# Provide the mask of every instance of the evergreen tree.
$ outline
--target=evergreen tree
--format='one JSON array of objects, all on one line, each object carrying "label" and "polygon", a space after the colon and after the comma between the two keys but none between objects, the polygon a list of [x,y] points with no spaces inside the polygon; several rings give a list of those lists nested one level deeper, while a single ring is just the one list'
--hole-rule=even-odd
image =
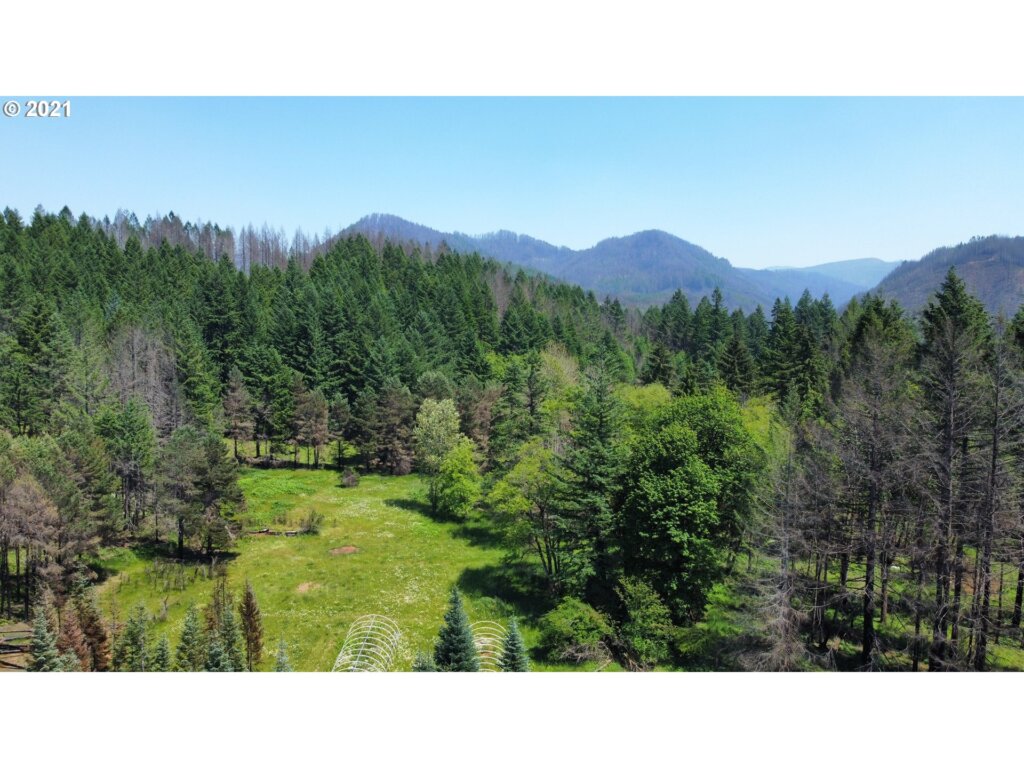
[{"label": "evergreen tree", "polygon": [[74,665],[75,671],[89,671],[91,667],[91,653],[88,642],[79,622],[77,612],[72,602],[68,601],[65,605],[61,618],[60,629],[57,639],[57,649],[63,655],[70,654],[74,659]]},{"label": "evergreen tree", "polygon": [[502,672],[529,672],[529,661],[524,642],[514,616],[510,621],[508,632],[503,647],[499,663]]},{"label": "evergreen tree", "polygon": [[240,371],[237,367],[232,367],[228,379],[228,389],[223,402],[224,413],[227,424],[227,434],[232,440],[235,461],[239,460],[238,441],[248,439],[252,436],[255,423],[252,414],[252,402]]},{"label": "evergreen tree", "polygon": [[471,628],[458,589],[453,587],[450,594],[449,605],[444,618],[444,626],[441,628],[434,652],[434,661],[438,671],[479,671],[479,658]]},{"label": "evergreen tree", "polygon": [[220,638],[218,634],[212,634],[207,648],[206,657],[204,668],[206,672],[230,672],[235,671],[230,659],[229,655],[225,650]]},{"label": "evergreen tree", "polygon": [[246,667],[250,672],[259,664],[262,658],[263,627],[260,609],[252,586],[247,580],[245,586],[243,597],[239,607],[245,644],[246,656]]},{"label": "evergreen tree", "polygon": [[281,637],[275,659],[275,672],[291,672],[293,670],[289,661],[287,650],[287,645]]},{"label": "evergreen tree", "polygon": [[417,672],[434,672],[438,671],[433,658],[429,653],[417,652],[412,668],[412,671]]},{"label": "evergreen tree", "polygon": [[55,638],[48,615],[49,609],[41,599],[34,608],[33,632],[29,647],[31,658],[27,670],[40,672],[63,671],[64,667],[62,658],[59,654]]},{"label": "evergreen tree", "polygon": [[613,390],[613,382],[604,366],[598,365],[588,371],[584,389],[571,411],[572,429],[566,437],[564,453],[559,463],[558,482],[558,504],[567,523],[567,555],[565,559],[563,579],[578,593],[585,593],[594,601],[607,603],[613,596],[612,592],[621,564],[614,528],[613,503],[622,470],[623,453],[618,442],[623,420],[622,406]]},{"label": "evergreen tree", "polygon": [[146,633],[148,622],[148,618],[144,605],[138,605],[131,613],[124,629],[115,646],[114,655],[114,668],[118,671],[147,671],[149,660],[146,645]]},{"label": "evergreen tree", "polygon": [[149,671],[158,672],[166,672],[171,670],[171,655],[170,646],[166,635],[162,635],[157,645],[153,652],[152,651]]},{"label": "evergreen tree", "polygon": [[750,394],[753,389],[756,373],[755,362],[739,327],[733,333],[722,354],[719,359],[719,372],[726,385],[735,392],[744,396]]},{"label": "evergreen tree", "polygon": [[244,654],[242,647],[243,642],[238,620],[229,604],[222,617],[219,635],[220,644],[231,668],[224,671],[244,671],[246,668]]},{"label": "evergreen tree", "polygon": [[175,668],[180,671],[200,671],[205,668],[206,658],[206,643],[200,623],[198,611],[194,605],[190,605],[186,614],[183,631],[176,652]]}]

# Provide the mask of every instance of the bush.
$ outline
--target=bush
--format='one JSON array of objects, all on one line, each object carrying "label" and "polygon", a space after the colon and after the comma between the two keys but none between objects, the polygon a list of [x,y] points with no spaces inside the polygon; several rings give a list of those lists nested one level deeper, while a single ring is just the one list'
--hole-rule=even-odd
[{"label": "bush", "polygon": [[636,665],[642,668],[648,668],[668,657],[670,643],[674,630],[669,611],[655,590],[640,579],[623,578],[616,591],[623,605],[627,619],[621,626],[620,639],[626,651]]},{"label": "bush", "polygon": [[314,510],[307,512],[300,525],[299,531],[304,534],[315,534],[319,533],[324,518],[323,514]]},{"label": "bush", "polygon": [[566,598],[554,609],[543,616],[540,621],[540,645],[547,658],[576,662],[601,659],[608,655],[605,640],[613,634],[612,627],[607,617],[589,605],[575,598]]},{"label": "bush", "polygon": [[356,471],[347,468],[342,477],[342,485],[347,488],[352,488],[358,486],[360,481],[360,477]]}]

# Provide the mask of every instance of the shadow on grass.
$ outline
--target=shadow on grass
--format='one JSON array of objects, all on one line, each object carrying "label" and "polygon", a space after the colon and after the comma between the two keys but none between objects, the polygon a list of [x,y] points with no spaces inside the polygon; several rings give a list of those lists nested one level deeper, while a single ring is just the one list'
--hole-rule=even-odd
[{"label": "shadow on grass", "polygon": [[[155,543],[150,540],[130,542],[127,545],[137,557],[150,563],[158,561],[166,563],[173,563],[185,566],[201,566],[210,565],[225,566],[238,558],[238,553],[231,551],[217,551],[211,557],[202,552],[185,549],[183,558],[178,559],[176,543],[167,542]],[[102,562],[94,560],[88,563],[88,567],[95,575],[95,583],[101,583],[121,573],[123,569],[116,567],[105,567]]]},{"label": "shadow on grass", "polygon": [[467,517],[460,517],[433,510],[427,502],[421,500],[406,498],[394,498],[384,500],[384,505],[417,513],[435,522],[454,526],[453,535],[457,538],[463,539],[472,545],[487,548],[501,548],[504,542],[499,532],[494,529],[484,517],[477,513]]},{"label": "shadow on grass", "polygon": [[464,570],[457,581],[458,588],[464,593],[475,598],[493,598],[507,604],[513,608],[517,616],[532,622],[551,609],[554,603],[546,596],[545,583],[539,568],[529,563],[515,562],[468,569]]}]

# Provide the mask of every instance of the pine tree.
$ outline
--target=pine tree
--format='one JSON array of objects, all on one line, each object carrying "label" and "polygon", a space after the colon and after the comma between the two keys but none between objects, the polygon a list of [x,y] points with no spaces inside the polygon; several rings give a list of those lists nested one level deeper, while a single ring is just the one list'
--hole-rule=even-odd
[{"label": "pine tree", "polygon": [[453,586],[449,600],[449,605],[444,618],[445,625],[441,628],[434,652],[434,661],[438,671],[479,671],[479,658],[471,628],[458,589]]},{"label": "pine tree", "polygon": [[525,645],[514,616],[511,620],[499,662],[500,669],[504,672],[528,672],[530,667]]},{"label": "pine tree", "polygon": [[204,669],[206,661],[206,644],[200,624],[198,611],[194,605],[190,605],[185,617],[185,622],[181,637],[176,653],[175,668],[180,671],[200,671]]},{"label": "pine tree", "polygon": [[149,661],[146,645],[146,633],[148,618],[144,605],[138,605],[129,617],[128,621],[122,634],[115,645],[114,658],[114,668],[118,671],[147,671]]},{"label": "pine tree", "polygon": [[90,655],[90,668],[94,671],[106,671],[110,669],[111,659],[110,639],[102,619],[94,597],[81,596],[76,602],[79,624],[85,636]]},{"label": "pine tree", "polygon": [[29,648],[32,658],[28,665],[28,670],[45,672],[58,671],[63,671],[64,667],[63,661],[58,651],[55,637],[48,617],[49,609],[41,599],[37,604],[34,611],[33,633]]},{"label": "pine tree", "polygon": [[234,459],[239,460],[238,441],[247,439],[252,435],[255,424],[252,413],[252,402],[241,373],[237,367],[232,367],[228,378],[228,390],[223,402],[224,413],[227,424],[227,434],[233,441]]},{"label": "pine tree", "polygon": [[206,672],[230,672],[234,671],[229,656],[226,652],[222,643],[218,635],[214,634],[211,638],[210,642],[207,648],[206,660],[204,668]]},{"label": "pine tree", "polygon": [[434,672],[438,671],[433,658],[429,653],[417,652],[412,668],[412,671],[417,672]]},{"label": "pine tree", "polygon": [[244,671],[246,667],[242,647],[242,640],[239,623],[229,605],[222,618],[220,629],[219,639],[232,671]]},{"label": "pine tree", "polygon": [[166,672],[171,670],[171,655],[170,646],[166,635],[160,637],[160,639],[151,656],[149,671],[158,672]]},{"label": "pine tree", "polygon": [[281,637],[275,659],[275,672],[289,672],[293,671],[292,667],[290,663],[287,651],[287,645]]},{"label": "pine tree", "polygon": [[78,670],[87,671],[91,670],[91,653],[87,639],[80,625],[75,607],[70,601],[65,604],[65,609],[62,616],[60,630],[57,640],[57,647],[61,654],[70,654],[75,657]]},{"label": "pine tree", "polygon": [[243,598],[239,607],[245,644],[247,669],[251,671],[259,664],[262,658],[263,627],[260,609],[250,582],[246,581]]}]

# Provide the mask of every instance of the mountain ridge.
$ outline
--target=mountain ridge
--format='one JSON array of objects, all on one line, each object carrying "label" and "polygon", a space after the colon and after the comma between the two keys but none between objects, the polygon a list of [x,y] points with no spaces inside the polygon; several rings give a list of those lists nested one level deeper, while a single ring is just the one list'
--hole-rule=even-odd
[{"label": "mountain ridge", "polygon": [[853,260],[854,265],[843,267],[848,262],[828,262],[819,266],[758,269],[734,267],[728,260],[664,230],[649,229],[622,236],[606,237],[589,248],[574,250],[506,229],[474,236],[457,231],[448,233],[389,214],[367,214],[341,232],[419,243],[435,248],[443,245],[458,251],[474,250],[494,259],[576,283],[601,297],[610,296],[629,304],[640,306],[664,303],[679,289],[693,302],[719,288],[728,306],[750,311],[760,304],[768,309],[776,298],[788,297],[794,301],[806,290],[818,298],[827,292],[839,306],[878,282],[874,277],[851,280],[844,272],[856,271],[858,263],[870,262],[875,271],[895,268],[896,263],[869,259]]}]

